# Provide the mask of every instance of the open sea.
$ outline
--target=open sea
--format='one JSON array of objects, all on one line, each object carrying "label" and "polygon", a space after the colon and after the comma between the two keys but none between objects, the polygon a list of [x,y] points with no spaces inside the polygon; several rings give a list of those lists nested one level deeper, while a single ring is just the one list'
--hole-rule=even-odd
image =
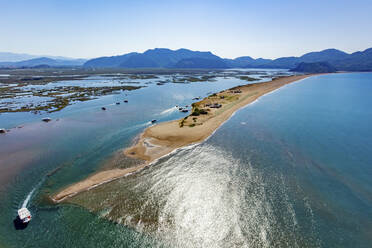
[{"label": "open sea", "polygon": [[[52,115],[53,122],[43,123],[27,113],[0,115],[0,127],[12,128],[10,133],[0,136],[0,247],[271,247],[372,247],[372,73],[346,73],[315,76],[283,87],[260,98],[255,102],[239,110],[204,143],[183,148],[163,158],[140,172],[98,187],[78,195],[61,204],[52,204],[46,197],[60,188],[84,178],[103,166],[127,167],[136,162],[124,158],[119,151],[130,145],[138,134],[149,125],[151,119],[165,121],[184,117],[174,106],[191,104],[194,97],[204,97],[211,93],[243,84],[237,79],[220,79],[215,82],[155,85],[70,106]],[[20,206],[28,206],[34,217],[26,228],[17,228],[13,221]],[[111,104],[128,98],[128,104]],[[108,111],[96,111],[105,105]]]}]

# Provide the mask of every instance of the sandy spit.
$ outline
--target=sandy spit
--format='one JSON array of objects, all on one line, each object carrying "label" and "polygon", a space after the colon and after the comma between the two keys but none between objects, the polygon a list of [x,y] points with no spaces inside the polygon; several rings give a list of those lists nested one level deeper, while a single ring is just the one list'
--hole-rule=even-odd
[{"label": "sandy spit", "polygon": [[[141,170],[153,162],[179,148],[194,144],[201,143],[214,133],[216,129],[232,116],[237,110],[253,102],[262,96],[290,83],[301,80],[314,75],[302,75],[283,77],[278,78],[268,82],[244,85],[233,88],[233,91],[240,91],[232,101],[221,100],[222,107],[218,109],[209,109],[208,115],[198,117],[197,123],[194,127],[186,126],[180,127],[180,120],[172,121],[158,124],[147,128],[140,136],[137,143],[123,151],[126,156],[144,160],[143,164],[134,167],[123,169],[111,169],[98,172],[81,181],[67,187],[58,193],[51,197],[54,202],[58,203],[81,192],[91,189],[103,184],[134,173]],[[222,95],[229,96],[234,93],[229,89],[216,94],[216,97],[221,97]],[[206,98],[196,104],[203,105],[209,99]]]}]

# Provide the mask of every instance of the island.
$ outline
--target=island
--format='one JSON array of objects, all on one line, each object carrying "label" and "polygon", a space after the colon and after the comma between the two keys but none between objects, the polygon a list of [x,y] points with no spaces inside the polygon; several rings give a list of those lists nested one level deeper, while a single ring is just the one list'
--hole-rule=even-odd
[{"label": "island", "polygon": [[315,74],[308,74],[306,75],[299,75],[279,77],[268,82],[252,83],[236,87],[213,94],[199,101],[192,104],[192,109],[191,114],[182,119],[161,123],[148,127],[139,137],[138,141],[132,146],[123,151],[126,156],[137,159],[143,160],[143,163],[133,167],[124,169],[111,169],[97,172],[84,180],[69,186],[51,197],[52,200],[57,203],[80,192],[88,190],[103,184],[139,171],[150,165],[158,159],[180,148],[202,142],[210,136],[227,120],[232,116],[235,111],[255,101],[260,97],[281,87],[290,83],[304,79]]}]

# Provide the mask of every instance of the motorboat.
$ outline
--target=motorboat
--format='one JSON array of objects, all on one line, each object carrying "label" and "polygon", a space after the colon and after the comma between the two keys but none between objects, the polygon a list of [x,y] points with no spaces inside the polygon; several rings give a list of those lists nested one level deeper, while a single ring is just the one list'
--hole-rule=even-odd
[{"label": "motorboat", "polygon": [[41,120],[45,122],[50,122],[52,119],[48,117],[44,118]]},{"label": "motorboat", "polygon": [[32,217],[30,211],[26,208],[25,207],[23,208],[18,209],[18,215],[19,219],[22,223],[26,223],[30,222],[30,221]]}]

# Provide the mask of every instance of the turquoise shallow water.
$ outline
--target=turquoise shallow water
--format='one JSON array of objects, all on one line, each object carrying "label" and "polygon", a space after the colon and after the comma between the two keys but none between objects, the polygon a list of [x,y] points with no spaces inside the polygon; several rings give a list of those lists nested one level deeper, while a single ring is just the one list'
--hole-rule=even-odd
[{"label": "turquoise shallow water", "polygon": [[[157,91],[142,95],[140,91],[132,92],[130,102],[138,101],[139,106],[130,110],[125,110],[113,105],[114,114],[93,113],[84,117],[63,118],[47,129],[34,128],[37,135],[29,134],[27,146],[32,152],[34,164],[29,171],[18,173],[10,188],[4,189],[0,206],[1,212],[0,243],[13,247],[145,247],[161,246],[180,247],[370,247],[372,243],[372,140],[372,110],[372,73],[326,75],[314,77],[284,87],[261,98],[256,102],[240,110],[203,144],[181,150],[163,159],[150,168],[138,174],[95,189],[74,199],[72,204],[51,205],[43,200],[43,191],[59,188],[66,179],[72,181],[77,180],[96,168],[106,155],[130,143],[132,138],[145,127],[149,117],[162,113],[172,113],[173,102],[165,96],[161,98],[150,98],[155,94],[184,96],[187,90],[191,91],[189,98],[184,99],[185,103],[200,90],[195,84],[195,92],[187,85],[173,86],[162,93],[161,87],[153,88]],[[44,178],[28,205],[36,217],[25,230],[14,230],[12,220],[16,209],[42,178]],[[145,109],[134,118],[126,119],[124,111],[137,111],[144,99],[159,99],[148,112],[155,111],[147,115]],[[63,164],[62,169],[49,177],[45,173]],[[163,114],[164,120],[178,117],[179,112],[167,115]],[[53,137],[60,137],[61,131],[66,137],[56,145]],[[30,133],[31,127],[25,127],[20,136]],[[87,205],[93,213],[74,204]],[[7,140],[8,147],[20,145]],[[38,144],[32,151],[29,147],[34,143]],[[44,142],[35,142],[35,136]],[[205,93],[211,89],[204,88]]]}]

